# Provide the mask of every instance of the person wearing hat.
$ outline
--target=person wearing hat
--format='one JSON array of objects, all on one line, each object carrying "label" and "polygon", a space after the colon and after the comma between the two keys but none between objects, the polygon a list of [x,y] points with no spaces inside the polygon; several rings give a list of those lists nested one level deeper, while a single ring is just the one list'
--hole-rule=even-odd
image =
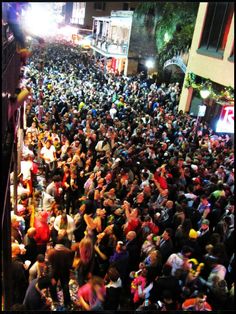
[{"label": "person wearing hat", "polygon": [[189,232],[189,236],[186,242],[185,241],[185,245],[189,246],[193,251],[192,256],[192,257],[197,259],[198,261],[201,258],[202,254],[202,250],[198,242],[198,233],[195,229],[191,228]]}]

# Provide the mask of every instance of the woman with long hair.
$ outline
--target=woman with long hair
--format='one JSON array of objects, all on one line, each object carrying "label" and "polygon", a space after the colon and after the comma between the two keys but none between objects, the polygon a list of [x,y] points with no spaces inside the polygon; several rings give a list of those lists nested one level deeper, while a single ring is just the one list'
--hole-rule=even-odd
[{"label": "woman with long hair", "polygon": [[91,276],[93,272],[94,264],[94,249],[92,240],[88,237],[84,237],[80,242],[81,243],[76,243],[72,246],[72,250],[76,251],[76,256],[74,262],[74,266],[79,286],[81,286],[86,283],[87,279],[89,279]]}]

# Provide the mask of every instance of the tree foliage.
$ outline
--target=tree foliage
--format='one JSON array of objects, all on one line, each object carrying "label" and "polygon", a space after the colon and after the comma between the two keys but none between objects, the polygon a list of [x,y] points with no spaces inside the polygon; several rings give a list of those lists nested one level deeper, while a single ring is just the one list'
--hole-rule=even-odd
[{"label": "tree foliage", "polygon": [[[140,3],[136,11],[137,15],[145,15],[145,25],[150,31],[155,33],[157,52],[160,66],[163,66],[164,62],[172,57],[179,52],[189,48],[191,44],[199,3],[195,2],[159,2],[146,2]],[[169,42],[165,41],[165,34],[169,36]]]}]

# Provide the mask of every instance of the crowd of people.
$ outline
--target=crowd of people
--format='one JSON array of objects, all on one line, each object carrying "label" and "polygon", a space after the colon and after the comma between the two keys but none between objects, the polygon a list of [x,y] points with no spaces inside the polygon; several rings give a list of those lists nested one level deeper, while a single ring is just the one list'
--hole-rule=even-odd
[{"label": "crowd of people", "polygon": [[[203,119],[197,124],[195,118],[178,110],[180,87],[178,83],[161,85],[145,78],[142,74],[126,77],[102,72],[95,57],[60,43],[50,43],[42,53],[37,47],[24,68],[21,85],[31,87],[32,93],[26,107],[26,125],[21,156],[21,170],[18,176],[17,195],[17,214],[12,211],[11,219],[12,231],[12,309],[41,310],[45,309],[112,310],[207,310],[233,309],[235,264],[234,253],[234,156],[232,139],[227,135],[217,135]],[[11,197],[14,206],[14,189],[12,184]]]}]

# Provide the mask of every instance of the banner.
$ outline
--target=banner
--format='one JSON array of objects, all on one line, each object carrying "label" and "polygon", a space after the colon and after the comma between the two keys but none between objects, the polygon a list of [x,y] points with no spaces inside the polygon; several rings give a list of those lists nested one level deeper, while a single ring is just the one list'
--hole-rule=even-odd
[{"label": "banner", "polygon": [[216,132],[223,133],[234,133],[234,106],[232,105],[225,105],[224,107],[223,105],[221,112],[220,117],[216,125]]},{"label": "banner", "polygon": [[116,69],[116,58],[112,58],[112,62],[111,67],[115,72]]}]

